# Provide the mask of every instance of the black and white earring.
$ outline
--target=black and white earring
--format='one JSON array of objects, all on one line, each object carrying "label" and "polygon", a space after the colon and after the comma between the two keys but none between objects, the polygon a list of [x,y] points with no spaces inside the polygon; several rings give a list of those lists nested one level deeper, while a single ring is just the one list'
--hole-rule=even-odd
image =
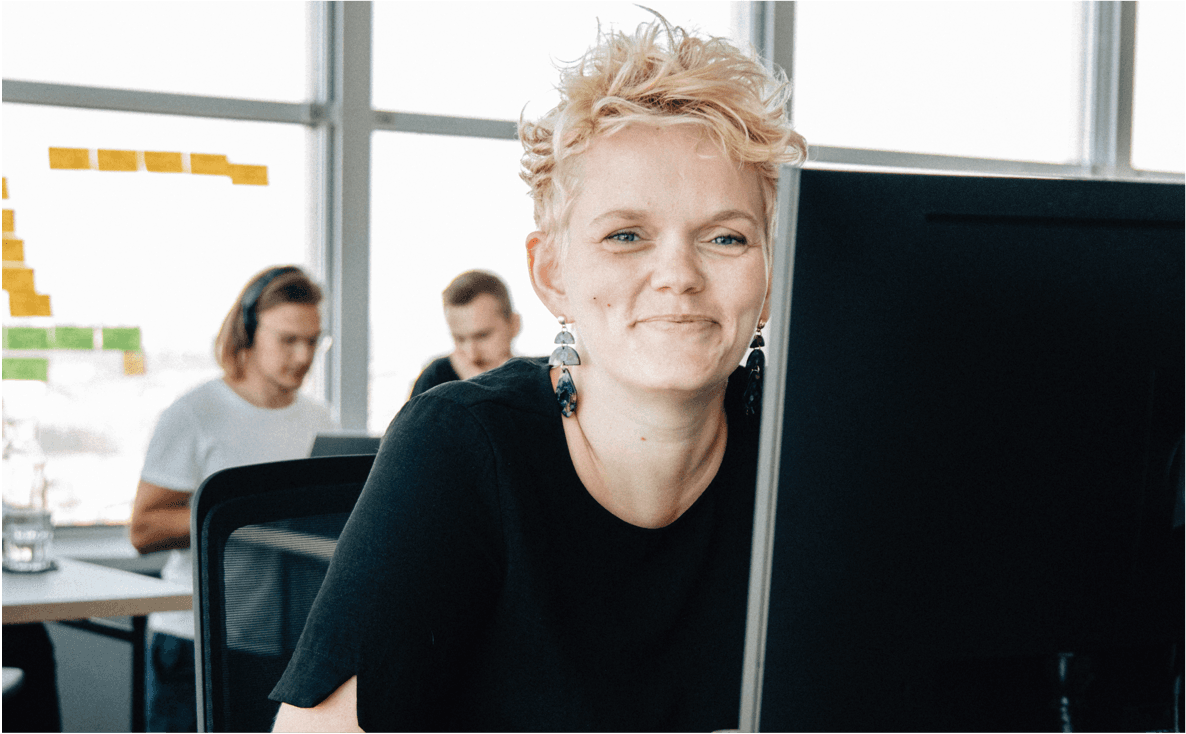
[{"label": "black and white earring", "polygon": [[576,389],[567,366],[580,365],[580,357],[572,345],[576,343],[573,335],[569,330],[565,319],[562,315],[559,319],[561,330],[556,337],[554,343],[558,345],[549,358],[549,367],[559,366],[561,370],[555,393],[563,417],[572,417],[576,406]]},{"label": "black and white earring", "polygon": [[744,408],[747,415],[755,415],[760,406],[762,398],[762,381],[765,362],[765,356],[761,349],[764,345],[764,340],[760,332],[765,324],[759,324],[754,337],[750,345],[751,351],[746,364],[748,375],[743,397]]}]

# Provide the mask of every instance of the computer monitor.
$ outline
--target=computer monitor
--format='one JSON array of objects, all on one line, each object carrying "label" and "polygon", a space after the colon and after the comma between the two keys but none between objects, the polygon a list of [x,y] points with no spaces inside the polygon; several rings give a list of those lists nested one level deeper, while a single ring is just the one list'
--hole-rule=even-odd
[{"label": "computer monitor", "polygon": [[1173,531],[1174,502],[1179,501],[1183,423],[1183,185],[786,169],[780,186],[781,248],[776,258],[762,440],[742,719],[768,730],[904,730],[1037,727],[1043,715],[1056,730],[1075,693],[1051,701],[1075,652],[1155,645],[1181,637],[1181,529]]},{"label": "computer monitor", "polygon": [[377,454],[381,438],[364,434],[352,433],[326,433],[316,435],[309,457],[369,454]]}]

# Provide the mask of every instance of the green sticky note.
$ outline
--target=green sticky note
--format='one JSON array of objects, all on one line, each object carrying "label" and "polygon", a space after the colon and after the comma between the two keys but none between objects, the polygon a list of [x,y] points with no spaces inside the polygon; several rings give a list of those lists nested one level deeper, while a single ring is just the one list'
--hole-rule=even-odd
[{"label": "green sticky note", "polygon": [[49,330],[44,328],[22,327],[4,327],[3,332],[3,345],[5,349],[50,349]]},{"label": "green sticky note", "polygon": [[103,328],[103,349],[108,350],[139,351],[141,347],[140,329],[136,327],[130,328]]},{"label": "green sticky note", "polygon": [[54,348],[62,349],[92,350],[94,346],[94,329],[87,327],[65,327],[59,326],[54,329]]},{"label": "green sticky note", "polygon": [[3,358],[2,377],[5,380],[13,379],[18,380],[30,380],[47,381],[48,373],[48,359],[16,358]]}]

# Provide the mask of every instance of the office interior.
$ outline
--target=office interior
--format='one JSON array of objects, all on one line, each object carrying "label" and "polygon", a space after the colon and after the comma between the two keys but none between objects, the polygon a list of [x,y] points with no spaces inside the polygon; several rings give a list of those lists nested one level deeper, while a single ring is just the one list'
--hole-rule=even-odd
[{"label": "office interior", "polygon": [[[270,265],[293,263],[308,269],[325,287],[324,326],[333,343],[319,358],[303,389],[327,401],[343,430],[379,436],[399,408],[422,366],[452,348],[439,306],[440,291],[461,269],[484,268],[504,277],[524,322],[515,353],[532,356],[550,351],[556,322],[538,302],[527,278],[522,240],[534,227],[526,189],[518,177],[517,120],[547,111],[557,65],[572,61],[595,40],[598,26],[629,30],[651,16],[628,2],[306,2],[46,3],[7,0],[3,4],[3,119],[6,299],[10,299],[8,239],[22,241],[19,264],[51,308],[35,312],[4,310],[4,427],[33,420],[45,455],[57,554],[151,575],[159,572],[164,554],[137,555],[127,538],[127,521],[145,448],[157,415],[183,391],[220,373],[210,348],[222,317],[247,277]],[[808,168],[1180,183],[1184,180],[1186,3],[1169,0],[1130,2],[664,2],[646,3],[674,23],[745,44],[786,71],[794,86],[792,117],[811,147]],[[63,731],[130,731],[129,645],[52,622]],[[153,152],[178,153],[179,169],[150,166]],[[59,332],[84,341],[57,345]]]}]

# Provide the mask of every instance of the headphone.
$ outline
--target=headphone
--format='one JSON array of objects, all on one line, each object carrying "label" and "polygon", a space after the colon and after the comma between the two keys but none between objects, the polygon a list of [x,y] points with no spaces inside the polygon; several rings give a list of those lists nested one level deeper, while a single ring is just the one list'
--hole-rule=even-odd
[{"label": "headphone", "polygon": [[241,304],[242,318],[247,337],[247,346],[252,347],[254,340],[254,335],[258,325],[258,318],[257,309],[258,301],[266,287],[279,276],[296,272],[301,272],[299,268],[294,266],[284,266],[269,269],[263,273],[247,288],[242,297]]}]

